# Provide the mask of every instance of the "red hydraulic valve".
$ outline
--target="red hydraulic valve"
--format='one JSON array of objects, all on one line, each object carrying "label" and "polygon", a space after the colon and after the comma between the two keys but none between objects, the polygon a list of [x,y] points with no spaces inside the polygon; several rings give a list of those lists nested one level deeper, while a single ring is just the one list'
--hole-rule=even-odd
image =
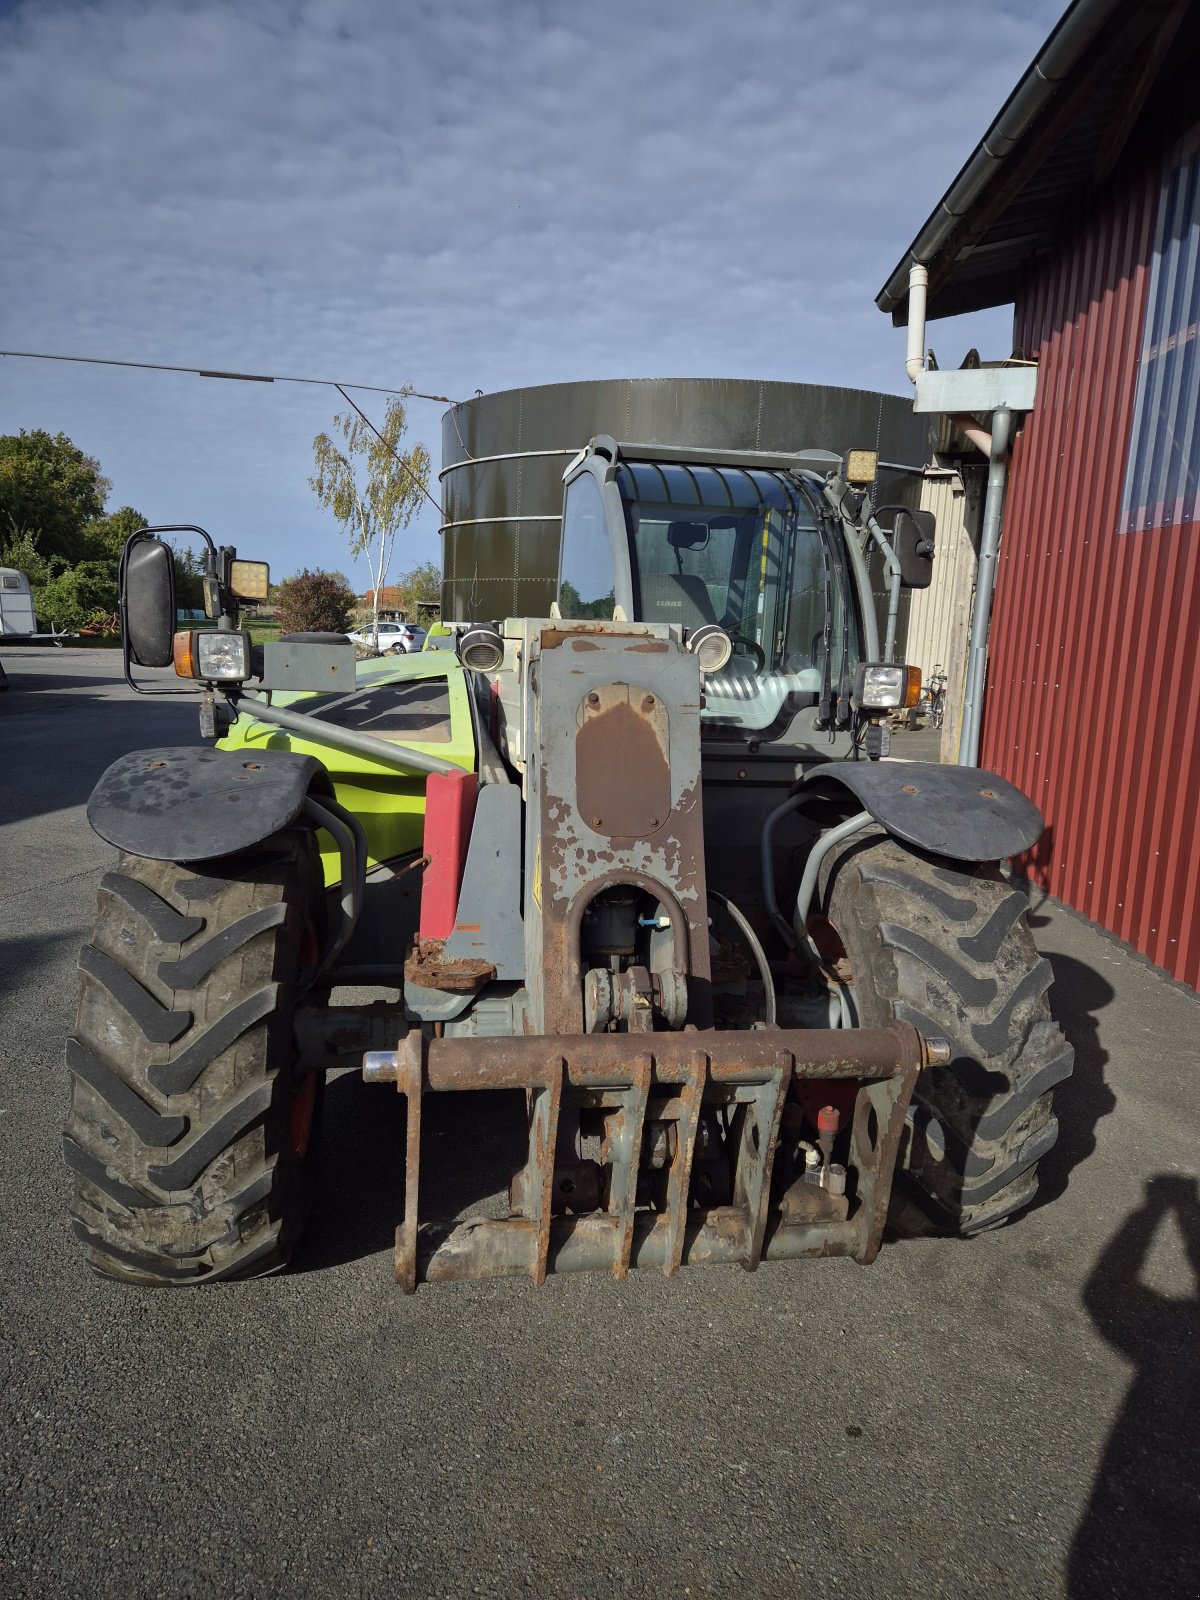
[{"label": "red hydraulic valve", "polygon": [[834,1141],[839,1130],[841,1118],[838,1109],[830,1104],[820,1108],[817,1119],[818,1141],[822,1154],[825,1166],[831,1162]]}]

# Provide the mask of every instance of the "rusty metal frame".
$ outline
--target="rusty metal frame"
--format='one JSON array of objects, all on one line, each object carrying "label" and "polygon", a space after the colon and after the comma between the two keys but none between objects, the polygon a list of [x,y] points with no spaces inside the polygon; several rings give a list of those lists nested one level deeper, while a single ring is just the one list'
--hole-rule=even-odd
[{"label": "rusty metal frame", "polygon": [[[526,671],[538,690],[528,696],[523,742],[527,761],[526,857],[530,884],[525,906],[526,966],[533,1029],[546,1036],[579,1034],[584,1025],[579,937],[585,907],[608,886],[631,884],[658,898],[671,922],[675,969],[688,975],[688,1021],[705,1029],[712,1024],[702,812],[700,802],[700,677],[694,656],[668,640],[647,637],[644,631],[588,633],[549,624],[538,631]],[[609,805],[595,793],[597,771],[633,794],[658,792],[645,817],[624,817],[620,823],[635,833],[609,832]],[[631,771],[627,761],[632,732],[639,730],[642,755]]]},{"label": "rusty metal frame", "polygon": [[[607,1271],[622,1279],[631,1266],[657,1267],[669,1277],[681,1266],[736,1261],[753,1271],[762,1260],[844,1254],[867,1264],[879,1250],[901,1133],[914,1084],[930,1055],[920,1034],[908,1024],[894,1022],[881,1029],[650,1033],[490,1039],[427,1038],[414,1029],[388,1057],[371,1057],[372,1081],[392,1080],[407,1102],[405,1215],[396,1233],[395,1278],[410,1293],[418,1283],[519,1275],[541,1285],[549,1271]],[[422,1093],[498,1089],[524,1089],[529,1095],[530,1133],[524,1215],[422,1226],[419,1215]],[[771,1183],[783,1109],[794,1077],[860,1082],[850,1137],[857,1206],[845,1221],[789,1222],[771,1208]],[[564,1104],[598,1106],[616,1113],[609,1151],[613,1179],[607,1210],[556,1216],[552,1204],[558,1124]],[[733,1106],[740,1120],[740,1156],[732,1205],[689,1210],[690,1176],[701,1109],[704,1104]],[[641,1140],[650,1109],[678,1130],[662,1211],[636,1208]]]}]

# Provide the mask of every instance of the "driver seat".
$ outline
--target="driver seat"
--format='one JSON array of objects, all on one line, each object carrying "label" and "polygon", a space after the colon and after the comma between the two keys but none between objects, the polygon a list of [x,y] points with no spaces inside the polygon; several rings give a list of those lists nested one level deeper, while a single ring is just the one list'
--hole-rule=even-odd
[{"label": "driver seat", "polygon": [[640,587],[641,591],[642,621],[675,624],[690,628],[717,621],[707,586],[701,578],[692,574],[655,574],[642,575]]}]

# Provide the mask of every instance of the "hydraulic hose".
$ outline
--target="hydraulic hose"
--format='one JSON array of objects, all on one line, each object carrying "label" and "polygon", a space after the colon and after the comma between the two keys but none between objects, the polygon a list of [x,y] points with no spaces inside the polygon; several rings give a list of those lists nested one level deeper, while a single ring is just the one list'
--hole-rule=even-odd
[{"label": "hydraulic hose", "polygon": [[788,947],[794,950],[799,948],[799,941],[790,920],[783,915],[778,904],[773,860],[771,850],[774,831],[778,822],[813,797],[808,791],[803,789],[792,795],[766,817],[762,825],[760,837],[761,879],[764,905]]},{"label": "hydraulic hose", "polygon": [[723,906],[741,932],[751,950],[759,970],[765,991],[764,1020],[768,1027],[775,1026],[777,1015],[776,992],[765,951],[747,918],[729,898],[711,888],[707,890],[709,896]]}]

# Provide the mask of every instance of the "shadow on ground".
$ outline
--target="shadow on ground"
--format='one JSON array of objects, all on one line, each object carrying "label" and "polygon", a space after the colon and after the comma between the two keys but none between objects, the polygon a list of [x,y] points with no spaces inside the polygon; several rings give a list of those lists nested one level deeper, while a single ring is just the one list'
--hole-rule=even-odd
[{"label": "shadow on ground", "polygon": [[85,803],[105,768],[118,756],[131,749],[164,745],[195,745],[199,739],[196,698],[192,693],[117,697],[82,690],[98,688],[95,678],[30,676],[23,685],[9,669],[11,688],[0,699],[0,719],[5,755],[0,777],[0,826]]},{"label": "shadow on ground", "polygon": [[[315,1271],[393,1249],[395,1231],[404,1213],[406,1119],[404,1098],[386,1086],[365,1083],[357,1072],[345,1072],[330,1080],[325,1095],[316,1181],[319,1202],[294,1271]],[[527,1135],[523,1095],[514,1091],[425,1095],[422,1101],[421,1221],[441,1220],[471,1213],[507,1214],[506,1192],[509,1181],[527,1154]]]},{"label": "shadow on ground", "polygon": [[7,711],[17,715],[24,708],[24,697],[36,696],[40,704],[39,709],[44,709],[46,701],[58,696],[68,697],[72,700],[110,698],[99,693],[92,695],[80,695],[81,690],[97,690],[100,685],[108,687],[108,680],[98,678],[97,674],[52,674],[27,668],[23,670],[21,664],[10,654],[6,655],[5,662],[13,698],[5,703]]},{"label": "shadow on ground", "polygon": [[[1071,1600],[1147,1595],[1159,1600],[1194,1600],[1200,1589],[1200,1427],[1200,1197],[1195,1179],[1163,1174],[1148,1181],[1144,1201],[1128,1218],[1099,1257],[1083,1291],[1083,1301],[1100,1335],[1134,1367],[1134,1376],[1123,1407],[1108,1440],[1087,1508],[1072,1545],[1068,1577]],[[1157,1292],[1141,1280],[1156,1234],[1172,1214],[1179,1226],[1194,1281],[1190,1297],[1178,1298]]]},{"label": "shadow on ground", "polygon": [[64,951],[69,951],[72,958],[80,945],[79,935],[72,931],[0,938],[0,997],[11,996],[23,985],[45,977],[50,972],[61,973],[61,963]]},{"label": "shadow on ground", "polygon": [[1099,1040],[1098,1015],[1115,999],[1115,991],[1105,978],[1089,966],[1069,956],[1056,953],[1047,955],[1055,976],[1049,999],[1051,1012],[1076,1052],[1072,1077],[1055,1092],[1054,1109],[1059,1125],[1058,1143],[1039,1163],[1038,1206],[1057,1200],[1067,1189],[1071,1171],[1095,1152],[1097,1123],[1116,1109],[1116,1097],[1104,1078],[1104,1069],[1109,1059]]}]

